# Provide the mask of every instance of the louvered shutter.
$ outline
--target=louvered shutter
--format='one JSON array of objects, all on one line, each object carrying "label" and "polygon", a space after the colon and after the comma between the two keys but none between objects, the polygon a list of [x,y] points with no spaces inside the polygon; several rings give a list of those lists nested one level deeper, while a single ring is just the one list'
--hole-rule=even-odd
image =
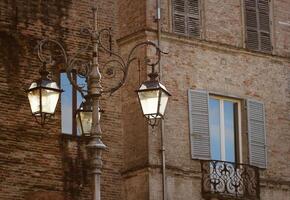
[{"label": "louvered shutter", "polygon": [[187,0],[173,0],[173,28],[175,33],[182,34],[186,34],[186,6],[185,1]]},{"label": "louvered shutter", "polygon": [[270,11],[269,6],[269,1],[267,0],[258,0],[259,21],[260,40],[260,49],[263,51],[270,52],[272,49],[270,33],[270,19],[269,21],[270,15],[269,16]]},{"label": "louvered shutter", "polygon": [[266,168],[267,163],[266,154],[266,148],[265,121],[264,104],[260,102],[251,100],[248,100],[247,103],[248,128],[249,152],[250,164],[261,168]]},{"label": "louvered shutter", "polygon": [[247,43],[246,41],[247,48],[254,50],[258,50],[259,48],[259,42],[257,17],[257,11],[256,0],[245,0],[246,21],[246,27],[247,39]]},{"label": "louvered shutter", "polygon": [[200,37],[200,17],[199,4],[199,0],[174,0],[172,1],[173,7],[173,31],[176,33],[190,36],[199,37]]},{"label": "louvered shutter", "polygon": [[191,150],[192,158],[195,159],[210,159],[210,144],[209,123],[209,116],[208,103],[209,99],[208,92],[204,91],[196,90],[189,90],[188,93],[189,114],[190,134]]},{"label": "louvered shutter", "polygon": [[270,18],[269,12],[270,14],[269,4],[268,0],[245,0],[245,12],[246,21],[245,19],[246,25],[246,45],[248,49],[254,50],[258,50],[266,52],[271,52],[272,49],[270,31],[270,22],[269,18]]},{"label": "louvered shutter", "polygon": [[199,37],[200,35],[200,23],[199,6],[199,0],[187,0],[188,15],[187,22],[188,28],[187,26],[188,35],[190,36]]}]

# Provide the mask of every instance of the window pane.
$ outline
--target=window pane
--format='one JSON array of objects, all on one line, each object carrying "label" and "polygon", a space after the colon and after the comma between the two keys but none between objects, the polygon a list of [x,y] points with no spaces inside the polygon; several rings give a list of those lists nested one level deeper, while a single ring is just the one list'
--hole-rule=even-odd
[{"label": "window pane", "polygon": [[221,144],[220,137],[221,139],[220,132],[220,101],[216,99],[210,98],[209,107],[209,114],[210,132],[210,138],[211,158],[214,160],[221,160]]},{"label": "window pane", "polygon": [[67,77],[66,73],[61,73],[61,87],[64,91],[61,95],[61,121],[62,133],[72,134],[72,87]]},{"label": "window pane", "polygon": [[229,101],[224,101],[224,115],[225,133],[225,159],[226,161],[235,162],[235,139],[234,120],[234,103]]}]

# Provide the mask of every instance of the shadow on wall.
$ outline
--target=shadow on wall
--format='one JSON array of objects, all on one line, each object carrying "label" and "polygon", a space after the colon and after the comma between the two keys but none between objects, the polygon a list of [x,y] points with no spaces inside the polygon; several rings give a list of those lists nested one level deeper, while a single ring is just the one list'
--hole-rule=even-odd
[{"label": "shadow on wall", "polygon": [[63,191],[44,191],[30,192],[25,196],[25,200],[78,200],[82,198],[82,196],[88,196],[88,183],[89,185],[87,171],[88,162],[86,154],[85,146],[87,142],[86,142],[85,138],[68,135],[64,134],[60,136],[60,143],[62,155],[63,181]]},{"label": "shadow on wall", "polygon": [[62,134],[61,145],[62,158],[64,173],[64,190],[66,198],[65,200],[78,200],[88,184],[88,171],[87,173],[88,165],[88,161],[85,147],[87,142],[86,142],[85,138],[76,136]]},{"label": "shadow on wall", "polygon": [[[19,92],[20,85],[19,81],[20,71],[20,57],[22,53],[22,47],[20,43],[19,44],[19,39],[13,34],[7,32],[1,31],[0,32],[0,66],[4,68],[5,70],[5,75],[9,89],[9,91],[13,91],[17,93]],[[23,93],[23,91],[20,92]]]},{"label": "shadow on wall", "polygon": [[42,192],[35,192],[28,194],[26,198],[24,199],[27,200],[70,200],[66,198],[65,198],[63,194],[58,192],[48,192],[42,191],[44,192],[40,191]]}]

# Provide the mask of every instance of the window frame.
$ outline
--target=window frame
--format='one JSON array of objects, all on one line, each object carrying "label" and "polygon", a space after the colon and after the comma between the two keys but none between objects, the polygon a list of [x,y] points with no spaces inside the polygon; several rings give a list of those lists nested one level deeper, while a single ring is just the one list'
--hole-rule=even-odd
[{"label": "window frame", "polygon": [[[238,163],[243,163],[243,159],[242,134],[242,100],[235,98],[227,97],[209,93],[209,102],[212,97],[212,99],[220,100],[219,101],[220,115],[220,119],[225,119],[224,118],[224,101],[229,101],[237,104],[237,112],[234,113],[235,116],[236,114],[236,118],[234,122],[235,130],[234,136],[235,154],[235,162]],[[225,142],[224,144],[225,138],[224,121],[220,120],[220,129],[221,153],[221,160],[225,161],[225,151],[226,153],[225,146]],[[208,110],[210,114],[210,106],[209,106]],[[211,136],[209,139],[210,139],[211,142]],[[211,150],[210,148],[210,152],[211,154]],[[210,128],[210,124],[209,123],[209,126]],[[209,103],[207,104],[210,105]],[[210,119],[209,122],[210,123]]]}]

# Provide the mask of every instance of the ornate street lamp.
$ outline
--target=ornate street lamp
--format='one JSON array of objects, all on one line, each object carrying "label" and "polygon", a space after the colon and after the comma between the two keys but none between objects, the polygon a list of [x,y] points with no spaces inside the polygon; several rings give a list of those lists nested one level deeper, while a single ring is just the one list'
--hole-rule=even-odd
[{"label": "ornate street lamp", "polygon": [[[150,59],[146,59],[146,64],[152,67],[152,72],[149,76],[150,80],[144,82],[138,91],[139,100],[142,107],[143,113],[149,120],[163,118],[167,102],[170,95],[164,86],[157,80],[158,74],[154,72],[154,68],[160,61],[162,52],[156,44],[150,41],[143,42],[135,45],[128,55],[127,59],[123,59],[120,55],[103,45],[104,34],[109,35],[109,41],[112,36],[110,28],[97,30],[97,21],[96,8],[93,8],[93,29],[86,28],[80,33],[84,33],[91,38],[91,41],[84,49],[78,50],[74,57],[69,57],[63,46],[57,41],[50,39],[43,39],[38,45],[38,56],[41,62],[54,66],[53,56],[48,52],[43,52],[47,44],[52,44],[57,47],[63,58],[68,78],[72,86],[77,89],[85,100],[78,110],[77,115],[80,126],[83,134],[89,136],[90,140],[87,146],[89,152],[90,166],[90,172],[92,176],[92,182],[93,186],[92,197],[93,200],[100,200],[100,178],[102,165],[101,154],[106,147],[101,140],[102,136],[102,131],[100,125],[100,99],[103,94],[112,94],[123,86],[126,81],[130,64],[136,59],[133,55],[138,47],[151,47],[155,49],[157,57],[156,62],[151,62]],[[28,95],[31,106],[32,112],[35,116],[41,115],[41,124],[44,124],[46,117],[54,114],[59,95],[61,91],[56,83],[47,78],[48,73],[46,69],[41,72],[42,78],[32,84],[28,91]],[[98,52],[100,48],[111,56],[109,60],[102,65],[103,69],[113,69],[118,68],[121,73],[121,80],[119,80],[117,85],[109,88],[103,88],[101,84],[101,74],[99,69]],[[84,87],[80,87],[72,76],[72,72],[76,72],[78,76],[88,79],[88,90],[85,90]],[[85,52],[91,46],[93,49],[93,56],[91,61],[83,60],[78,57],[81,52]],[[151,123],[148,124],[155,125]]]},{"label": "ornate street lamp", "polygon": [[32,82],[32,83],[27,91],[29,101],[33,117],[34,116],[35,117],[37,122],[42,126],[45,124],[46,119],[48,119],[52,116],[54,115],[56,107],[60,94],[64,90],[59,89],[59,87],[57,83],[53,81],[48,77],[49,73],[46,69],[46,63],[43,63],[43,67],[40,71],[41,78]]},{"label": "ornate street lamp", "polygon": [[152,72],[148,75],[150,78],[150,80],[143,82],[138,90],[137,89],[138,97],[139,101],[142,108],[143,114],[148,120],[149,124],[154,127],[156,125],[157,121],[159,118],[163,118],[168,100],[169,96],[171,96],[170,94],[165,87],[165,86],[160,83],[157,79],[158,75],[154,70],[154,66],[152,66]]}]

